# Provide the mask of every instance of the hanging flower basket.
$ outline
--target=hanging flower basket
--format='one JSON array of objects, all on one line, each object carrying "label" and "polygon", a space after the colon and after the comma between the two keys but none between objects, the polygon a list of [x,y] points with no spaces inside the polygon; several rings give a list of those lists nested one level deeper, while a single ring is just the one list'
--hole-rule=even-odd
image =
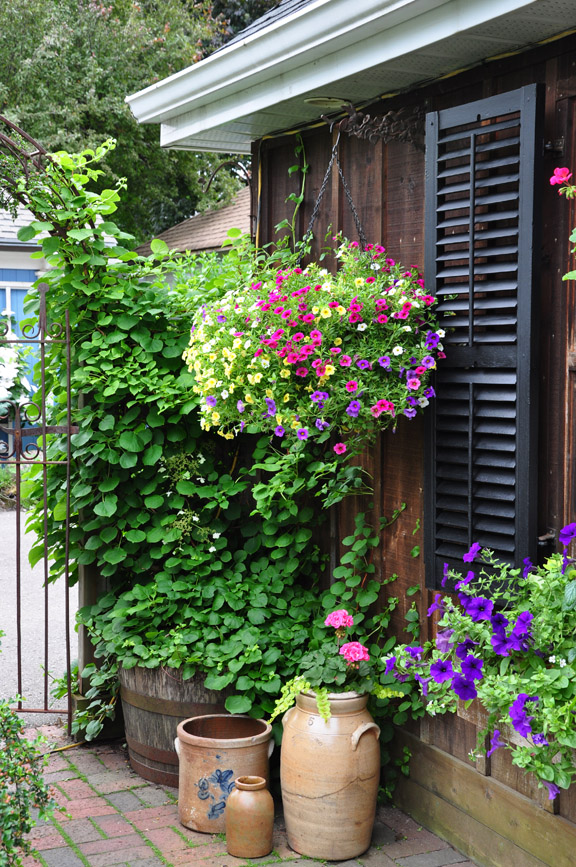
[{"label": "hanging flower basket", "polygon": [[[407,269],[387,256],[383,246],[369,244],[363,253],[356,244],[337,238],[338,244],[334,252],[339,266],[335,276],[317,261],[307,266],[273,270],[267,263],[251,284],[228,292],[219,303],[201,308],[192,331],[190,345],[184,356],[195,377],[204,429],[215,428],[228,439],[242,431],[271,434],[279,440],[300,441],[331,436],[368,438],[378,430],[396,426],[400,415],[412,420],[435,395],[429,379],[438,359],[444,356],[441,340],[445,333],[438,329],[434,309],[437,300],[426,291],[422,277],[414,268]],[[334,445],[336,453],[346,452],[345,441]]]}]

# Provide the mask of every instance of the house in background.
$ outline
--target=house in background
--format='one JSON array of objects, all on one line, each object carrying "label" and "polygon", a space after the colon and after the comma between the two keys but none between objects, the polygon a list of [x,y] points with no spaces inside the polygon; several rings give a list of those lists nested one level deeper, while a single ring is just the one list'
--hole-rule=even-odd
[{"label": "house in background", "polygon": [[[376,567],[382,576],[398,575],[392,593],[400,598],[394,626],[400,636],[411,601],[404,591],[420,583],[421,639],[433,638],[435,625],[425,615],[442,578],[443,562],[458,568],[473,541],[518,565],[547,553],[546,542],[576,516],[576,471],[573,459],[576,422],[576,352],[575,283],[561,280],[570,267],[570,229],[576,222],[574,203],[560,199],[548,180],[557,166],[576,167],[576,3],[568,0],[285,0],[213,55],[127,99],[141,123],[158,123],[163,146],[252,155],[252,175],[260,180],[252,201],[260,244],[273,240],[274,226],[293,213],[288,196],[299,191],[292,173],[297,142],[302,142],[308,165],[304,200],[298,214],[300,237],[306,230],[337,140],[342,169],[368,240],[384,243],[393,259],[423,268],[428,289],[440,299],[439,312],[457,314],[445,320],[447,358],[436,372],[436,399],[426,418],[399,425],[396,433],[386,432],[363,459],[375,482],[375,522],[405,501],[407,509],[384,534]],[[460,714],[435,717],[398,733],[398,744],[412,750],[411,777],[400,781],[397,804],[486,867],[569,867],[576,851],[576,785],[552,801],[511,763],[506,750],[471,763],[479,729],[478,719],[464,709]],[[314,234],[321,243],[330,225],[355,240],[357,230],[337,172],[332,171],[320,208]],[[335,516],[330,537],[343,538],[352,526],[354,505],[344,502]],[[420,544],[424,556],[412,557],[415,541]]]},{"label": "house in background", "polygon": [[[41,273],[47,269],[44,259],[32,259],[31,254],[41,250],[41,246],[37,243],[37,239],[26,242],[20,241],[17,236],[20,229],[30,224],[34,218],[32,212],[20,207],[15,220],[8,211],[0,210],[0,318],[13,317],[17,325],[24,317],[23,304],[26,293]],[[19,328],[15,331],[20,334]]]},{"label": "house in background", "polygon": [[[228,205],[216,210],[210,210],[187,219],[163,232],[157,238],[164,241],[170,249],[179,252],[220,252],[226,241],[228,230],[232,228],[240,229],[243,234],[252,235],[251,202],[250,188],[246,187],[239,191],[232,202]],[[145,257],[151,253],[150,242],[137,247],[137,252]]]}]

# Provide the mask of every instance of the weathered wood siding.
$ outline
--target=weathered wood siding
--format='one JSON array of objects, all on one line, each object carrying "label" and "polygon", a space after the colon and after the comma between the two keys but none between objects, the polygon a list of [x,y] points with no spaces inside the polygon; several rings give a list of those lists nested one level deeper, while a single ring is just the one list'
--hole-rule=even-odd
[{"label": "weathered wood siding", "polygon": [[[576,471],[573,459],[576,418],[576,283],[562,282],[562,275],[574,264],[568,235],[576,222],[576,203],[559,200],[548,179],[556,166],[576,166],[576,37],[570,37],[470,70],[365,108],[372,116],[406,105],[420,105],[427,111],[451,107],[541,81],[546,84],[545,154],[543,175],[534,181],[542,186],[542,263],[539,311],[539,535],[557,531],[576,516]],[[573,865],[576,845],[576,791],[562,792],[552,807],[535,785],[512,765],[503,750],[494,755],[491,762],[472,764],[467,756],[476,743],[476,724],[456,717],[426,721],[416,741],[416,772],[400,791],[401,803],[425,824],[433,826],[465,849],[461,836],[470,838],[470,855],[489,865]],[[340,160],[368,240],[383,243],[392,256],[405,264],[424,267],[424,154],[410,144],[360,141],[343,132],[340,141]],[[403,636],[404,614],[415,598],[420,608],[423,639],[431,627],[424,616],[432,595],[425,589],[422,558],[410,555],[415,544],[422,545],[422,531],[413,532],[423,515],[424,424],[419,420],[399,424],[396,434],[387,432],[365,457],[366,467],[374,473],[376,511],[387,516],[403,501],[408,505],[397,522],[385,533],[377,564],[382,576],[399,575],[387,591],[402,599],[393,624],[397,634]],[[285,201],[288,195],[299,190],[297,175],[288,176],[288,167],[295,164],[295,134],[261,141],[254,150],[254,159],[261,173],[260,242],[272,240],[274,224],[293,213],[293,203]],[[302,238],[325,173],[336,131],[321,125],[301,133],[309,166],[304,202],[298,214],[298,230]],[[335,166],[313,231],[321,243],[330,225],[354,240],[358,236]],[[349,531],[358,502],[343,503],[331,532],[334,539]],[[419,596],[406,598],[405,590],[418,582],[422,588]],[[496,835],[483,857],[479,853],[486,842],[487,827]],[[521,835],[514,818],[520,808],[525,821]],[[488,801],[493,807],[484,813],[479,807]],[[531,822],[535,825],[530,839],[525,838]]]}]

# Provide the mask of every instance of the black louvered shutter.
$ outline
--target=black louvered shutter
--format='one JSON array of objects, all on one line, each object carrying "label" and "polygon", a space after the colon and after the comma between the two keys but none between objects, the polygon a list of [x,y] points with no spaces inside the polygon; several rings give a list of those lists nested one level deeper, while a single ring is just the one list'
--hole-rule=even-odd
[{"label": "black louvered shutter", "polygon": [[439,587],[444,563],[461,570],[462,558],[474,541],[493,550],[500,559],[520,566],[524,557],[536,555],[537,391],[533,294],[539,252],[535,190],[540,183],[542,95],[538,86],[531,86],[426,116],[426,285],[438,298],[446,359],[439,362],[435,383],[436,399],[428,416],[425,507],[425,553],[428,586]]}]

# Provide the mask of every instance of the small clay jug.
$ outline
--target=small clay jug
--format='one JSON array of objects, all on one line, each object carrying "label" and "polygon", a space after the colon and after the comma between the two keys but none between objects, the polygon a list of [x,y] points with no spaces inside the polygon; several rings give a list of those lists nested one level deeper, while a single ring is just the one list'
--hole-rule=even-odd
[{"label": "small clay jug", "polygon": [[235,787],[228,797],[225,812],[226,846],[229,855],[244,858],[253,858],[267,856],[273,849],[274,800],[266,787],[266,779],[258,776],[240,776],[235,781]]}]

